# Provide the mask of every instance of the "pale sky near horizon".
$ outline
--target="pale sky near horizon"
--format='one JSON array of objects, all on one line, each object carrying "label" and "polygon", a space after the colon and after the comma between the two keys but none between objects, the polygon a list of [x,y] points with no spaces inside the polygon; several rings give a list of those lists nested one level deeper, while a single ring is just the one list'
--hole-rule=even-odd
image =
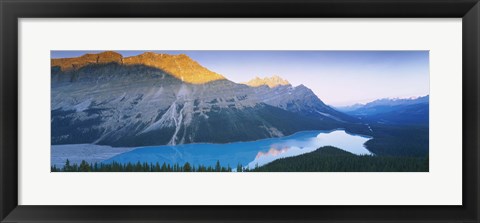
[{"label": "pale sky near horizon", "polygon": [[[343,106],[367,102],[382,98],[402,98],[423,96],[429,94],[429,51],[262,51],[227,50],[223,51],[165,51],[151,50],[133,51],[113,50],[126,57],[140,54],[147,51],[152,51],[157,53],[178,54],[184,53],[205,67],[224,76],[228,79],[238,83],[247,81],[256,77],[266,77],[277,75],[287,80],[294,86],[302,84],[313,90],[318,97],[327,104],[335,106]],[[98,53],[104,51],[51,51],[51,58],[77,57],[87,53]]]}]

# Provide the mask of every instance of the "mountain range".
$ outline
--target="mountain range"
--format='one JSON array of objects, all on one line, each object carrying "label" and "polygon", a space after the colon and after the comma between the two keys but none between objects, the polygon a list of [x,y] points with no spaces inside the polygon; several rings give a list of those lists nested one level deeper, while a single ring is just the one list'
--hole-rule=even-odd
[{"label": "mountain range", "polygon": [[86,54],[80,57],[51,59],[51,106],[52,144],[71,144],[90,143],[103,145],[120,146],[172,145],[198,142],[223,143],[238,141],[247,141],[287,135],[303,130],[345,128],[359,122],[358,119],[338,111],[322,102],[312,91],[304,85],[294,86],[277,76],[261,80],[257,78],[245,84],[232,82],[221,75],[207,69],[186,55],[173,55],[148,52],[137,56],[125,57],[115,52],[109,51],[97,54]]},{"label": "mountain range", "polygon": [[345,107],[338,107],[337,109],[345,113],[363,120],[374,121],[374,122],[390,124],[419,124],[428,125],[429,121],[429,95],[415,98],[403,98],[405,99],[395,98],[392,99],[388,98],[380,99],[364,104],[357,104]]}]

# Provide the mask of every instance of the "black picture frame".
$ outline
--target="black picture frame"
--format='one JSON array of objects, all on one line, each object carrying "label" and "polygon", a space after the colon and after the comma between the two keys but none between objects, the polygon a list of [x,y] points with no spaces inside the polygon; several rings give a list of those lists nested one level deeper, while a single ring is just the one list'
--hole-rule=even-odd
[{"label": "black picture frame", "polygon": [[[477,0],[275,0],[222,0],[122,0],[116,1],[96,0],[0,0],[1,25],[0,30],[1,41],[0,60],[1,73],[0,78],[0,98],[1,102],[0,121],[0,222],[243,222],[415,222],[479,222],[479,160],[479,112],[480,6]],[[172,17],[200,17],[223,18],[231,17],[286,18],[300,17],[397,18],[462,18],[463,70],[462,78],[463,110],[463,205],[459,206],[30,206],[18,205],[18,76],[18,18],[75,18],[77,17],[94,18]]]}]

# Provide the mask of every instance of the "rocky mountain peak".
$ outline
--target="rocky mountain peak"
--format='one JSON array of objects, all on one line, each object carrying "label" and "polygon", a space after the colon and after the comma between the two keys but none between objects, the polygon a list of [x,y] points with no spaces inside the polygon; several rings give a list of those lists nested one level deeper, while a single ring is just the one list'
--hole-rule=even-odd
[{"label": "rocky mountain peak", "polygon": [[88,65],[95,64],[117,63],[123,65],[143,65],[160,69],[185,82],[195,84],[200,84],[207,83],[212,81],[226,79],[221,75],[209,70],[190,58],[190,57],[184,54],[175,55],[165,54],[159,54],[152,52],[146,52],[137,56],[125,57],[118,53],[113,51],[108,51],[97,54],[86,54],[82,56],[73,58],[67,58],[51,59],[51,67],[60,67],[60,70],[65,71],[76,70]]},{"label": "rocky mountain peak", "polygon": [[51,67],[59,67],[63,71],[75,70],[88,65],[95,64],[118,63],[122,63],[123,56],[121,54],[111,51],[107,51],[97,54],[85,54],[79,57],[71,58],[65,58],[51,59]]},{"label": "rocky mountain peak", "polygon": [[106,51],[98,54],[96,54],[97,58],[97,63],[110,63],[112,62],[121,63],[123,56],[120,54],[116,52],[112,51]]},{"label": "rocky mountain peak", "polygon": [[262,78],[256,77],[253,79],[245,83],[247,85],[254,87],[263,86],[261,85],[266,85],[271,88],[284,85],[291,85],[288,81],[284,79],[277,75],[273,75],[272,77],[268,77]]},{"label": "rocky mountain peak", "polygon": [[175,55],[165,54],[159,54],[152,52],[147,52],[137,56],[127,57],[123,59],[123,64],[128,65],[134,65],[139,64],[154,67],[163,70],[181,80],[185,82],[196,84],[201,84],[217,80],[225,79],[223,76],[217,73],[213,72],[202,66],[197,62],[192,59],[188,56],[184,54]]}]

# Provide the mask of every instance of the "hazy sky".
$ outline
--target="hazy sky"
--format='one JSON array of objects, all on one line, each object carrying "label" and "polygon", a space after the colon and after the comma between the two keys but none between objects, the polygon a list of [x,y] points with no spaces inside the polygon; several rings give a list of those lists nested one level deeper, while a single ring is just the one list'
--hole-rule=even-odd
[{"label": "hazy sky", "polygon": [[[257,76],[262,77],[277,75],[287,80],[295,86],[303,84],[313,90],[317,96],[327,104],[337,106],[341,106],[367,102],[381,98],[387,98],[423,96],[429,94],[429,51],[424,51],[152,51],[158,53],[177,54],[184,53],[207,68],[222,75],[235,82],[245,82]],[[97,53],[103,51],[51,51],[52,58],[75,57],[88,53]],[[131,56],[140,54],[146,51],[116,51],[125,56]]]}]

